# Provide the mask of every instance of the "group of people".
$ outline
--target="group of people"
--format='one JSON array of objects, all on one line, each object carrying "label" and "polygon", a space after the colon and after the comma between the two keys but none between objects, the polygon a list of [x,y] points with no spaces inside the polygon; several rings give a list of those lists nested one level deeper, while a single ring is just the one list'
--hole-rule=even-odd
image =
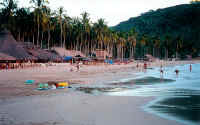
[{"label": "group of people", "polygon": [[25,63],[21,62],[11,63],[0,63],[0,70],[3,69],[1,70],[6,69],[19,69],[20,68],[21,69],[31,67],[39,66],[39,64],[29,61]]},{"label": "group of people", "polygon": [[[162,64],[160,66],[160,72],[161,78],[163,78],[164,70]],[[146,70],[148,65],[145,61],[143,67],[143,68],[146,73]],[[176,70],[174,71],[177,77],[178,77],[180,71],[178,69],[174,69]],[[192,72],[192,64],[190,64],[189,67],[189,71]],[[140,68],[138,67],[140,66],[137,62],[136,67],[136,68]]]},{"label": "group of people", "polygon": [[[76,62],[75,66],[77,70],[75,71],[79,71],[80,70],[80,66],[83,64],[80,60],[79,62]],[[71,72],[74,71],[72,67],[70,70]],[[72,65],[72,64],[71,63],[71,65]]]},{"label": "group of people", "polygon": [[[160,70],[161,78],[163,78],[164,71],[162,66],[161,64]],[[177,78],[180,71],[178,69],[175,69],[174,73],[175,71]],[[192,72],[192,64],[190,64],[189,69],[190,72]]]}]

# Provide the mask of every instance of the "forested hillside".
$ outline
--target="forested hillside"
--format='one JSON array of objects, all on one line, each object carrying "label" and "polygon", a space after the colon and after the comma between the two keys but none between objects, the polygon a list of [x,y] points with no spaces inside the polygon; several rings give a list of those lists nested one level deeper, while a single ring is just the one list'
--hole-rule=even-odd
[{"label": "forested hillside", "polygon": [[[165,44],[165,48],[171,49],[177,48],[182,53],[188,53],[192,52],[197,54],[199,50],[200,46],[199,42],[200,40],[200,3],[198,2],[194,2],[190,4],[188,4],[180,5],[163,9],[159,9],[155,11],[150,11],[146,13],[143,13],[140,17],[130,18],[128,21],[122,22],[118,25],[114,27],[112,27],[113,30],[118,31],[127,32],[134,28],[138,34],[138,38],[142,39],[144,39],[144,37],[149,45],[152,40],[152,39],[156,39],[160,41],[159,45],[160,44]],[[172,50],[169,52],[173,53],[173,51]]]}]

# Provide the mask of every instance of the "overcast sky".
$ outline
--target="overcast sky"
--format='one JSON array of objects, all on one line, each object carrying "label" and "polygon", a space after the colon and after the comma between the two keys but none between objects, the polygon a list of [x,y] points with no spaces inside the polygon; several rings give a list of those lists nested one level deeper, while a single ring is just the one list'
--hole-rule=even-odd
[{"label": "overcast sky", "polygon": [[[67,15],[74,17],[76,16],[80,16],[81,13],[85,11],[89,13],[92,21],[95,21],[100,18],[106,19],[105,20],[109,26],[112,26],[117,24],[122,21],[128,20],[131,17],[139,16],[142,13],[146,12],[150,10],[155,10],[159,8],[163,8],[176,5],[182,4],[189,3],[190,0],[49,0],[50,4],[49,6],[53,9],[55,9],[61,6],[63,6],[67,12]],[[18,0],[20,6],[26,6],[29,4],[28,0]]]}]

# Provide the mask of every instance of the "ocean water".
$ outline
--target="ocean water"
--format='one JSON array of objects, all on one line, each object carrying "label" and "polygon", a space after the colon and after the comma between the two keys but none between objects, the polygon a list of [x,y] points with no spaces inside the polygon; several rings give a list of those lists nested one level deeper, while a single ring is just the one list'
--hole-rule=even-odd
[{"label": "ocean water", "polygon": [[[161,117],[166,118],[171,120],[175,120],[183,124],[188,125],[200,125],[200,64],[192,64],[192,72],[190,72],[189,68],[189,64],[185,65],[183,65],[167,67],[164,68],[164,73],[163,78],[166,79],[165,82],[157,80],[157,79],[161,78],[160,72],[160,68],[149,69],[146,73],[138,73],[139,78],[135,78],[141,80],[135,80],[133,85],[138,87],[131,89],[130,89],[126,91],[118,92],[114,92],[106,93],[107,95],[122,96],[136,96],[155,97],[156,99],[150,102],[142,108],[147,112],[152,113]],[[177,69],[180,71],[178,76],[176,76],[175,71]],[[148,78],[152,78],[149,80],[145,80],[142,84],[141,79],[146,79]],[[132,85],[131,83],[129,86]]]}]

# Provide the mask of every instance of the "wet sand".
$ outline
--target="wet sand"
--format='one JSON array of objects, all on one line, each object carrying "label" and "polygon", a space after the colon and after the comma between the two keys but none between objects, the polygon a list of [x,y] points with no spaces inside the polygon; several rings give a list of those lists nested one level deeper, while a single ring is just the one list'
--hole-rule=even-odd
[{"label": "wet sand", "polygon": [[[119,97],[99,95],[97,96],[87,94],[69,89],[58,90],[40,91],[35,90],[37,86],[35,85],[24,85],[24,81],[30,79],[36,80],[36,82],[61,81],[68,81],[78,86],[84,85],[91,86],[99,86],[108,84],[115,80],[115,81],[132,77],[135,77],[137,72],[141,71],[141,69],[136,69],[136,63],[125,65],[116,65],[108,66],[110,65],[96,66],[82,66],[80,72],[70,72],[71,66],[67,64],[49,67],[42,67],[31,69],[12,70],[6,71],[0,71],[0,125],[67,125],[123,125],[147,125],[151,124],[158,125],[170,125],[168,124],[178,125],[179,123],[161,118],[148,113],[144,112],[141,107],[151,100],[154,98],[134,97]],[[188,61],[183,61],[179,62],[165,62],[165,66],[181,64],[196,63]],[[160,62],[150,64],[152,67],[160,65]]]},{"label": "wet sand", "polygon": [[166,120],[148,113],[142,111],[141,106],[145,104],[153,98],[129,97],[125,97],[103,96],[95,96],[82,93],[78,92],[69,92],[69,93],[53,95],[49,96],[42,96],[26,97],[8,100],[5,102],[0,103],[1,104],[0,113],[1,111],[0,119],[4,118],[7,121],[0,120],[0,124],[8,125],[12,123],[12,125],[30,125],[33,123],[37,124],[59,125],[134,125],[150,125],[148,124],[157,125],[181,125],[173,121]]}]

